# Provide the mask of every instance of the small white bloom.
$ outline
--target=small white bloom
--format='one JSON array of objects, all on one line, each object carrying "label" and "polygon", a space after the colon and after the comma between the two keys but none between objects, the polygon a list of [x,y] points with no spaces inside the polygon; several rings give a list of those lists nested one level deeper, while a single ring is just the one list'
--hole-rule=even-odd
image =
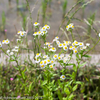
[{"label": "small white bloom", "polygon": [[62,56],[59,56],[58,59],[59,61],[62,60]]},{"label": "small white bloom", "polygon": [[40,65],[40,68],[44,69],[45,67],[45,65]]},{"label": "small white bloom", "polygon": [[18,31],[17,35],[18,34],[21,34],[22,31]]},{"label": "small white bloom", "polygon": [[14,52],[10,52],[10,56],[14,55]]},{"label": "small white bloom", "polygon": [[21,37],[24,37],[26,33],[25,31],[22,31],[20,34]]},{"label": "small white bloom", "polygon": [[50,59],[47,59],[47,64],[49,64],[51,62]]},{"label": "small white bloom", "polygon": [[46,31],[46,27],[42,27],[41,31]]},{"label": "small white bloom", "polygon": [[48,30],[50,29],[50,26],[48,25],[43,26]]},{"label": "small white bloom", "polygon": [[44,65],[47,65],[47,60],[44,60]]},{"label": "small white bloom", "polygon": [[61,75],[60,79],[61,78],[63,80],[65,80],[66,76],[65,75]]},{"label": "small white bloom", "polygon": [[40,66],[43,65],[44,65],[44,61],[40,61]]},{"label": "small white bloom", "polygon": [[36,26],[41,25],[37,22],[36,22],[33,24],[36,28]]},{"label": "small white bloom", "polygon": [[77,54],[79,52],[77,50],[73,50],[74,54]]},{"label": "small white bloom", "polygon": [[61,42],[57,40],[56,42],[58,46],[60,43]]},{"label": "small white bloom", "polygon": [[84,46],[83,45],[83,49],[86,49],[88,47]]},{"label": "small white bloom", "polygon": [[54,60],[51,60],[50,63],[53,64],[54,64]]},{"label": "small white bloom", "polygon": [[77,41],[75,40],[74,42],[76,46],[79,45]]},{"label": "small white bloom", "polygon": [[65,56],[63,59],[64,64],[65,62],[66,64],[68,60]]},{"label": "small white bloom", "polygon": [[53,47],[49,49],[49,51],[56,52],[56,48]]},{"label": "small white bloom", "polygon": [[18,49],[14,49],[16,48],[12,49],[13,52],[18,52]]},{"label": "small white bloom", "polygon": [[9,44],[11,42],[8,40],[9,39],[5,40],[5,44]]},{"label": "small white bloom", "polygon": [[63,44],[61,43],[59,44],[58,45],[59,48],[63,47]]},{"label": "small white bloom", "polygon": [[46,58],[44,59],[48,58],[48,55],[44,55],[43,58]]},{"label": "small white bloom", "polygon": [[43,45],[49,45],[51,43],[47,42]]},{"label": "small white bloom", "polygon": [[73,46],[71,46],[70,45],[69,50],[73,50]]},{"label": "small white bloom", "polygon": [[36,56],[36,58],[41,56],[41,53],[37,53]]},{"label": "small white bloom", "polygon": [[63,48],[65,51],[69,49],[68,48],[67,46],[63,46]]},{"label": "small white bloom", "polygon": [[57,59],[58,57],[58,55],[56,53],[53,57],[53,59]]},{"label": "small white bloom", "polygon": [[51,68],[53,68],[53,64],[52,64],[48,66]]},{"label": "small white bloom", "polygon": [[38,32],[34,32],[33,36],[34,34],[34,36],[38,35]]},{"label": "small white bloom", "polygon": [[37,33],[38,35],[42,35],[42,31],[38,31]]},{"label": "small white bloom", "polygon": [[5,53],[9,54],[10,52],[10,50],[6,50],[8,51]]},{"label": "small white bloom", "polygon": [[86,43],[86,46],[90,46],[90,43]]},{"label": "small white bloom", "polygon": [[40,61],[40,59],[36,59],[36,61],[34,62],[39,63]]},{"label": "small white bloom", "polygon": [[100,33],[98,34],[99,36],[100,38]]},{"label": "small white bloom", "polygon": [[83,42],[79,42],[79,46],[84,46]]},{"label": "small white bloom", "polygon": [[60,38],[58,36],[54,38],[53,41],[53,42],[58,40]]},{"label": "small white bloom", "polygon": [[21,40],[22,39],[17,39],[17,42],[20,42]]},{"label": "small white bloom", "polygon": [[5,40],[4,41],[3,39],[2,44],[5,44]]}]

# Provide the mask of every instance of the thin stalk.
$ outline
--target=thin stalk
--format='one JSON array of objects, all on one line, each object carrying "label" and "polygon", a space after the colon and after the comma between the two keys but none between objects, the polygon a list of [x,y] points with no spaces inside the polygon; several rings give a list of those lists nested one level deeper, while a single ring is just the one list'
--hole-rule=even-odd
[{"label": "thin stalk", "polygon": [[84,0],[81,0],[75,4],[68,12],[69,13],[66,13],[64,18],[60,26],[59,27],[58,31],[57,32],[57,37],[60,30],[61,26],[62,26],[66,19],[66,18],[69,14],[79,3],[83,1]]},{"label": "thin stalk", "polygon": [[71,32],[73,43],[75,39],[74,40],[74,36],[71,29],[70,33]]},{"label": "thin stalk", "polygon": [[99,39],[94,46],[85,53],[84,54],[84,55],[88,53],[95,48],[95,46],[99,43],[100,39],[99,37]]}]

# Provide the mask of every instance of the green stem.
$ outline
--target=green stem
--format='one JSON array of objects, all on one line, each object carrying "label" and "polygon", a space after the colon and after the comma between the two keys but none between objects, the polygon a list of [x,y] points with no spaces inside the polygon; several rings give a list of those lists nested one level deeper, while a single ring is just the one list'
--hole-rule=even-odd
[{"label": "green stem", "polygon": [[73,43],[75,39],[74,38],[74,34],[73,36],[72,30],[70,31],[72,36],[73,41]]},{"label": "green stem", "polygon": [[85,53],[82,55],[84,55],[88,53],[95,48],[95,46],[99,43],[100,39],[99,37],[99,39],[94,46]]}]

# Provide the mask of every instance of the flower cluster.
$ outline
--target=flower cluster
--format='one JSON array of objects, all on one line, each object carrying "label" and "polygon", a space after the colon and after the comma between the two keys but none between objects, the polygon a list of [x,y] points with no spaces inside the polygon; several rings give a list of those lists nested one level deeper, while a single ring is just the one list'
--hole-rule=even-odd
[{"label": "flower cluster", "polygon": [[9,44],[11,42],[7,39],[5,40],[4,41],[3,39],[2,44]]},{"label": "flower cluster", "polygon": [[67,31],[71,30],[69,29],[74,29],[74,27],[73,23],[71,23],[67,26],[66,27]]},{"label": "flower cluster", "polygon": [[22,37],[24,37],[26,33],[25,31],[18,31],[18,33],[16,34],[18,34]]},{"label": "flower cluster", "polygon": [[[41,68],[46,68],[44,67],[49,66],[51,68],[55,67],[54,66],[54,61],[55,63],[58,62],[63,64],[67,64],[70,60],[71,56],[70,55],[67,57],[65,56],[67,55],[65,55],[68,50],[74,51],[73,52],[73,54],[76,54],[80,51],[84,50],[88,47],[89,47],[90,44],[88,43],[86,43],[86,47],[83,42],[79,42],[75,40],[75,41],[71,43],[71,41],[63,41],[63,42],[62,44],[59,40],[59,37],[56,37],[54,38],[52,43],[46,42],[44,45],[44,49],[47,49],[49,53],[50,52],[53,52],[51,53],[50,54],[50,58],[49,55],[44,55],[44,57],[41,53],[37,53],[35,57],[35,61],[37,64],[38,62]],[[56,44],[58,47],[59,48],[63,48],[61,49],[63,53],[65,52],[65,54],[58,54],[55,53],[57,49],[53,46],[53,43],[56,42]]]},{"label": "flower cluster", "polygon": [[[34,35],[35,36],[42,35],[42,36],[48,33],[48,31],[50,28],[50,26],[48,25],[46,25],[42,27],[38,32],[34,32],[33,36]],[[35,23],[34,22],[34,24],[35,24]],[[39,23],[38,22],[38,24],[39,24]]]},{"label": "flower cluster", "polygon": [[41,53],[37,53],[35,57],[35,61],[37,64],[38,62],[41,68],[45,68],[47,65],[51,68],[53,68],[54,64],[54,60],[49,57],[47,56],[49,55],[43,55],[42,57]]},{"label": "flower cluster", "polygon": [[10,56],[15,55],[15,53],[17,53],[19,49],[19,48],[20,47],[16,46],[11,50],[8,49],[6,53]]}]

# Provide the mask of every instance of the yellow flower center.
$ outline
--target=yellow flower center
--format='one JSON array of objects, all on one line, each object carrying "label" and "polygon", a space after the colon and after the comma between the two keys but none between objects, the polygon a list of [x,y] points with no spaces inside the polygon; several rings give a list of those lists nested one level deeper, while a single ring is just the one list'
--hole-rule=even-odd
[{"label": "yellow flower center", "polygon": [[78,42],[75,42],[75,44],[78,44]]},{"label": "yellow flower center", "polygon": [[67,49],[67,47],[63,47],[66,49]]},{"label": "yellow flower center", "polygon": [[51,61],[52,64],[54,61]]},{"label": "yellow flower center", "polygon": [[75,53],[77,53],[77,50],[75,50]]},{"label": "yellow flower center", "polygon": [[34,23],[37,24],[37,22]]},{"label": "yellow flower center", "polygon": [[43,61],[41,61],[40,64],[43,64]]},{"label": "yellow flower center", "polygon": [[61,57],[58,57],[58,59],[61,59]]},{"label": "yellow flower center", "polygon": [[21,34],[22,35],[24,35],[23,31]]},{"label": "yellow flower center", "polygon": [[4,42],[5,42],[5,40],[1,41]]},{"label": "yellow flower center", "polygon": [[50,69],[51,68],[54,66],[50,65]]},{"label": "yellow flower center", "polygon": [[62,44],[59,44],[59,46],[62,46]]},{"label": "yellow flower center", "polygon": [[48,29],[50,28],[48,27],[47,27]]},{"label": "yellow flower center", "polygon": [[44,65],[41,65],[41,67],[44,67]]},{"label": "yellow flower center", "polygon": [[36,34],[37,34],[37,32],[33,33]]},{"label": "yellow flower center", "polygon": [[45,29],[45,27],[42,28]]},{"label": "yellow flower center", "polygon": [[74,28],[74,26],[71,27]]},{"label": "yellow flower center", "polygon": [[67,44],[63,43],[64,46]]},{"label": "yellow flower center", "polygon": [[46,24],[45,26],[47,26]]},{"label": "yellow flower center", "polygon": [[68,26],[65,27],[68,28]]},{"label": "yellow flower center", "polygon": [[69,47],[72,48],[72,46]]},{"label": "yellow flower center", "polygon": [[49,58],[47,61],[50,62]]},{"label": "yellow flower center", "polygon": [[57,55],[54,55],[55,58],[57,58]]},{"label": "yellow flower center", "polygon": [[39,55],[39,53],[35,54],[38,55]]},{"label": "yellow flower center", "polygon": [[39,35],[41,33],[39,30]]},{"label": "yellow flower center", "polygon": [[79,44],[82,45],[82,43]]},{"label": "yellow flower center", "polygon": [[62,78],[65,78],[65,76],[62,76]]},{"label": "yellow flower center", "polygon": [[46,64],[46,61],[44,61],[44,64]]},{"label": "yellow flower center", "polygon": [[75,45],[75,43],[72,44]]},{"label": "yellow flower center", "polygon": [[52,50],[55,50],[55,48],[52,48]]}]

